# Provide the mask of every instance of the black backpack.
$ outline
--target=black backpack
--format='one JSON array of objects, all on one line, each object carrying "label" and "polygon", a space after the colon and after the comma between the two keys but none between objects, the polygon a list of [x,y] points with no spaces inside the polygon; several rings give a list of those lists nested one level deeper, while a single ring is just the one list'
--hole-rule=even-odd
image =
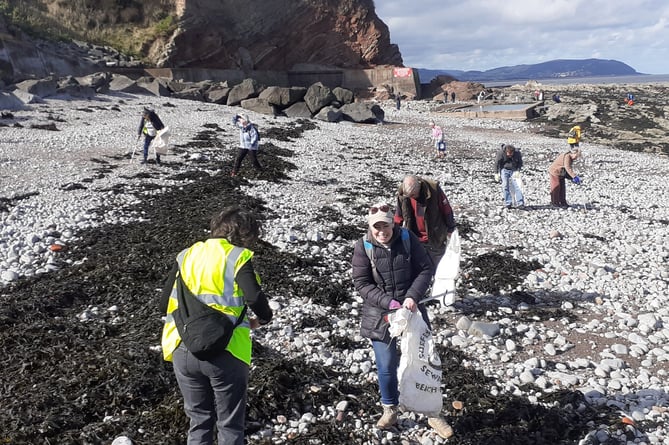
[{"label": "black backpack", "polygon": [[195,357],[201,360],[207,360],[216,356],[225,350],[233,334],[235,328],[243,321],[246,314],[247,306],[245,305],[236,323],[232,323],[227,315],[203,303],[195,297],[185,284],[179,272],[176,277],[178,308],[172,313],[180,336],[186,347]]}]

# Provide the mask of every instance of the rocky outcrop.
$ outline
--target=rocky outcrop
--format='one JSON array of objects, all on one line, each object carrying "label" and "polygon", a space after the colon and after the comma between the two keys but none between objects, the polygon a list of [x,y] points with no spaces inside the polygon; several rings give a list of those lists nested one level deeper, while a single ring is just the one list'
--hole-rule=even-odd
[{"label": "rocky outcrop", "polygon": [[150,57],[158,66],[225,68],[237,68],[247,70],[291,70],[301,63],[345,68],[368,68],[380,65],[402,65],[402,58],[397,45],[391,44],[388,27],[376,16],[373,0],[274,0],[270,2],[262,0],[229,1],[209,0],[183,0],[183,8],[176,9],[181,18],[179,29],[165,42],[156,42]]},{"label": "rocky outcrop", "polygon": [[[376,16],[373,0],[147,0],[140,3],[115,1],[93,2],[85,8],[78,8],[56,0],[26,0],[20,11],[28,11],[38,30],[26,28],[25,20],[7,23],[0,17],[0,80],[11,83],[33,77],[81,75],[112,67],[132,68],[145,67],[236,69],[245,71],[272,71],[340,69],[367,69],[382,65],[402,66],[402,58],[397,45],[391,44],[388,27]],[[63,43],[60,38],[49,41],[33,39],[33,35],[67,37],[74,39],[71,43]],[[137,54],[139,58],[127,57],[110,46],[113,41],[121,51]],[[84,39],[94,39],[99,42],[109,42],[108,47],[86,43]],[[7,17],[20,16],[17,7],[7,13]]]}]

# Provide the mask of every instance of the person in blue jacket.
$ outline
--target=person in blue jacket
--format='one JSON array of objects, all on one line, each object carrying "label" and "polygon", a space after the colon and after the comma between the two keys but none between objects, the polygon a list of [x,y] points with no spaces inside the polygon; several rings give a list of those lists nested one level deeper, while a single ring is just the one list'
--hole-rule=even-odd
[{"label": "person in blue jacket", "polygon": [[252,162],[257,171],[262,171],[263,169],[257,158],[257,154],[259,146],[259,134],[257,128],[252,123],[247,115],[235,115],[232,120],[234,125],[238,127],[240,132],[240,147],[231,174],[233,177],[237,175],[241,166],[243,160],[247,154],[251,156]]}]

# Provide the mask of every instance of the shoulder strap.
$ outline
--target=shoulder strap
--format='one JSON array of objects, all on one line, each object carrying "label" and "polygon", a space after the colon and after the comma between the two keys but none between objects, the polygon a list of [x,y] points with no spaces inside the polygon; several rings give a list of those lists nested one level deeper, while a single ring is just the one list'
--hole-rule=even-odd
[{"label": "shoulder strap", "polygon": [[243,321],[247,311],[248,306],[246,305],[245,304],[235,324],[234,325],[235,328],[240,325]]},{"label": "shoulder strap", "polygon": [[[370,261],[374,278],[377,283],[383,282],[376,268],[376,265],[374,253],[374,246],[369,239],[366,233],[363,238],[363,244],[366,253]],[[408,229],[404,228],[400,228],[400,235],[403,245],[405,251],[409,257],[409,261],[411,258],[411,240],[410,235]]]},{"label": "shoulder strap", "polygon": [[405,250],[408,255],[410,261],[411,255],[411,242],[410,235],[408,229],[404,228],[401,228],[401,237],[403,244]]},{"label": "shoulder strap", "polygon": [[380,276],[377,271],[374,253],[374,247],[369,238],[367,232],[363,238],[363,244],[366,254],[370,260],[372,271],[373,276],[376,282],[379,283],[382,281]]}]

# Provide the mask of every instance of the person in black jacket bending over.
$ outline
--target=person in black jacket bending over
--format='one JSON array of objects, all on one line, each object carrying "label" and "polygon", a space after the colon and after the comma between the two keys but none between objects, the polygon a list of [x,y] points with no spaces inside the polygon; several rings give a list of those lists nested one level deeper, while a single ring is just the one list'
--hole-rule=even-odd
[{"label": "person in black jacket bending over", "polygon": [[[389,331],[389,324],[385,316],[391,311],[403,307],[413,312],[419,311],[428,326],[430,325],[426,309],[422,303],[432,279],[432,262],[427,252],[416,236],[409,230],[394,225],[394,213],[386,203],[378,203],[368,210],[368,229],[366,235],[355,243],[352,261],[352,276],[355,288],[363,299],[361,322],[361,336],[371,339],[376,362],[383,414],[376,426],[380,429],[390,429],[397,421],[399,397],[398,373],[399,357],[396,338],[391,338]],[[449,438],[453,433],[451,428],[442,417],[428,418],[428,423],[443,438]]]},{"label": "person in black jacket bending over", "polygon": [[[157,132],[165,128],[164,124],[153,109],[144,107],[138,130],[138,141],[143,133],[145,136],[143,151],[143,157],[142,164],[146,164],[150,145],[157,135]],[[156,154],[156,164],[160,165],[160,155]]]}]

